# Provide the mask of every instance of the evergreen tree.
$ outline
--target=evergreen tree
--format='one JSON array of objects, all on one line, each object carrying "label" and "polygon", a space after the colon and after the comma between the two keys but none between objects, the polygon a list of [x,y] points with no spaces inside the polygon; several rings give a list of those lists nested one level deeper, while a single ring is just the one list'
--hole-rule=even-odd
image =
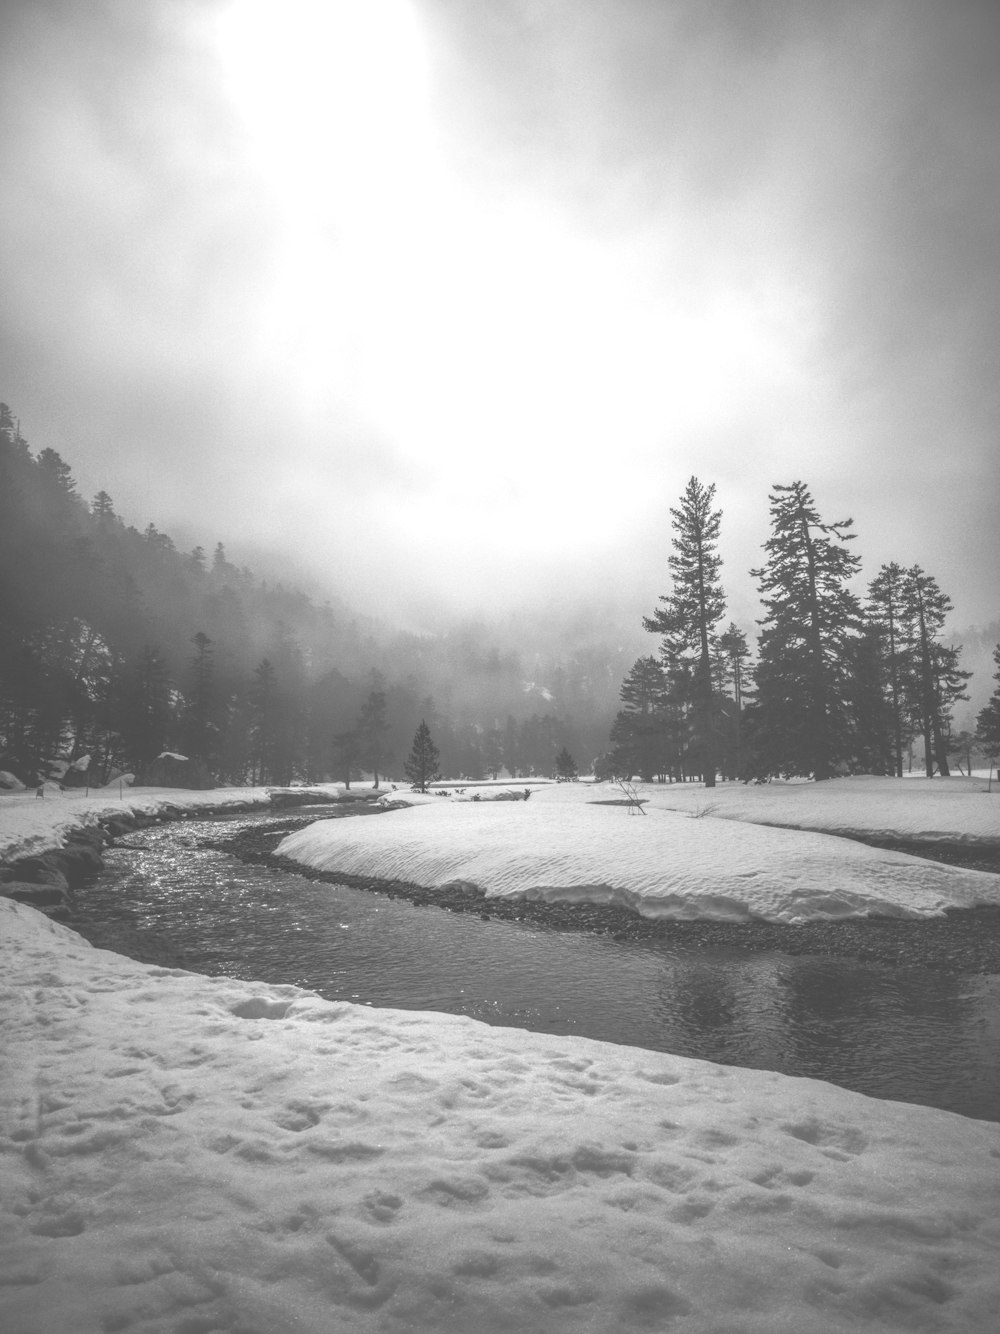
[{"label": "evergreen tree", "polygon": [[379,784],[379,772],[383,767],[388,726],[386,719],[386,696],[379,673],[373,671],[372,678],[374,685],[361,709],[356,727],[360,743],[361,761],[373,774],[373,785],[377,788]]},{"label": "evergreen tree", "polygon": [[837,763],[850,760],[854,747],[851,712],[853,651],[861,626],[861,606],[846,584],[859,570],[860,560],[848,550],[853,519],[824,524],[804,483],[775,486],[771,496],[772,535],[764,545],[768,558],[765,566],[750,573],[758,580],[765,613],[759,643],[759,662],[756,672],[757,700],[751,712],[757,774],[812,775],[818,780],[829,779]]},{"label": "evergreen tree", "polygon": [[665,708],[668,685],[666,671],[654,656],[650,655],[636,660],[621,686],[620,697],[625,707],[616,717],[611,730],[611,763],[614,770],[627,775],[638,773],[642,781],[650,782],[667,767],[667,732],[665,724]]},{"label": "evergreen tree", "polygon": [[906,608],[904,595],[905,571],[895,562],[882,565],[877,576],[869,585],[866,612],[867,624],[876,642],[875,647],[881,667],[881,680],[876,682],[885,706],[884,717],[872,722],[872,726],[887,726],[891,736],[891,766],[897,777],[903,777],[903,753],[911,738],[907,700],[907,681]]},{"label": "evergreen tree", "polygon": [[503,763],[511,779],[516,778],[522,767],[520,744],[520,734],[517,722],[513,715],[508,714],[505,725],[503,739]]},{"label": "evergreen tree", "polygon": [[993,657],[996,668],[994,679],[997,683],[993,693],[986,705],[977,716],[976,740],[989,758],[996,759],[1000,754],[1000,643],[993,650]]},{"label": "evergreen tree", "polygon": [[107,492],[102,489],[95,496],[91,506],[91,512],[99,527],[106,528],[112,524],[116,518],[111,497]]},{"label": "evergreen tree", "polygon": [[723,706],[724,731],[723,736],[722,767],[729,776],[736,778],[744,776],[743,715],[747,690],[747,661],[750,656],[746,633],[731,621],[727,629],[717,639],[718,685],[719,694],[731,698],[732,706]]},{"label": "evergreen tree", "polygon": [[308,706],[307,695],[307,674],[302,649],[284,619],[277,619],[275,638],[268,656],[274,668],[277,686],[275,701],[276,732],[273,760],[275,772],[273,780],[287,785],[305,769]]},{"label": "evergreen tree", "polygon": [[161,651],[155,646],[146,644],[125,679],[121,730],[126,759],[141,782],[155,759],[168,748],[172,718],[172,701],[170,677]]},{"label": "evergreen tree", "polygon": [[953,610],[951,601],[940,589],[935,579],[917,565],[905,572],[903,583],[903,605],[908,624],[908,647],[910,662],[912,707],[924,741],[925,768],[927,777],[933,776],[935,763],[941,776],[949,776],[947,745],[951,705],[969,697],[963,693],[964,684],[971,674],[960,669],[958,664],[960,648],[944,645],[939,641],[946,615]]},{"label": "evergreen tree", "polygon": [[503,765],[503,736],[499,729],[495,726],[488,729],[484,736],[482,746],[482,760],[485,770],[494,781],[498,778],[500,770]]},{"label": "evergreen tree", "polygon": [[439,776],[439,752],[431,737],[430,731],[425,721],[421,720],[414,737],[412,748],[409,756],[404,763],[404,772],[416,789],[421,792],[426,792],[428,785]]},{"label": "evergreen tree", "polygon": [[181,726],[181,746],[190,759],[212,769],[217,763],[219,732],[217,714],[213,643],[210,637],[202,631],[198,631],[191,640],[196,652],[189,664],[183,719]]},{"label": "evergreen tree", "polygon": [[909,727],[901,731],[894,715],[890,663],[887,659],[887,641],[880,628],[868,621],[854,647],[853,674],[853,688],[854,765],[862,772],[900,776],[902,762],[901,738],[911,739]]},{"label": "evergreen tree", "polygon": [[572,781],[578,777],[578,769],[575,761],[567,748],[563,747],[556,758],[556,770],[557,778],[561,781]]},{"label": "evergreen tree", "polygon": [[249,712],[251,783],[258,784],[281,781],[277,776],[280,726],[280,707],[275,669],[268,658],[263,658],[256,667],[249,693]]},{"label": "evergreen tree", "polygon": [[717,548],[722,510],[714,510],[715,484],[705,487],[694,477],[690,478],[678,508],[671,508],[674,552],[667,561],[673,576],[673,592],[660,598],[662,605],[652,616],[644,619],[645,629],[663,636],[661,653],[669,668],[688,668],[693,682],[693,719],[695,739],[702,761],[705,786],[715,787],[717,763],[712,672],[713,640],[716,626],[725,611],[725,598],[719,578],[722,563]]},{"label": "evergreen tree", "polygon": [[351,781],[358,764],[361,748],[359,733],[356,729],[349,729],[335,734],[333,738],[333,758],[335,771],[340,773],[346,789],[350,790]]}]

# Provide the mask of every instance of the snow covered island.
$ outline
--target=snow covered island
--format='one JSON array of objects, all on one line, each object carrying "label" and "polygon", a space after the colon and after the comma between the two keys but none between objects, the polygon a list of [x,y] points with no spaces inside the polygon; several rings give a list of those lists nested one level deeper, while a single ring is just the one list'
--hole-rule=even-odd
[{"label": "snow covered island", "polygon": [[[823,1083],[570,1038],[488,1027],[470,1019],[330,1003],[301,990],[142,965],[99,949],[27,906],[0,898],[2,1076],[0,1089],[0,1327],[12,1334],[333,1334],[337,1331],[556,1334],[659,1330],[698,1334],[826,1334],[920,1330],[984,1334],[1000,1307],[1000,1128],[946,1112],[869,1098]],[[997,902],[996,877],[897,858],[819,835],[754,826],[718,791],[682,795],[696,819],[652,801],[648,818],[586,804],[596,793],[578,784],[506,804],[431,802],[374,819],[330,822],[326,854],[347,827],[346,855],[369,876],[411,850],[422,875],[471,880],[487,892],[631,892],[634,906],[733,913],[864,912],[867,886],[879,908],[922,914],[956,903]],[[988,841],[995,800],[969,786],[968,800],[934,795],[935,824]],[[666,891],[645,890],[659,826],[677,847]],[[544,874],[532,880],[524,850],[540,849]],[[874,783],[865,802],[872,821],[885,819]],[[506,836],[511,878],[494,881]],[[68,819],[70,798],[48,805],[52,818]],[[628,878],[608,875],[629,846]],[[0,801],[0,825],[17,822],[16,808]],[[3,847],[24,847],[22,834],[8,827]],[[32,847],[40,847],[42,812],[33,813]],[[808,875],[793,882],[796,842]]]},{"label": "snow covered island", "polygon": [[318,822],[288,836],[275,850],[281,855],[326,872],[408,881],[429,889],[461,885],[490,896],[620,905],[648,917],[795,922],[876,915],[919,917],[939,915],[947,909],[1000,903],[1000,877],[869,846],[837,835],[850,833],[1000,845],[1000,799],[986,794],[986,783],[975,779],[911,780],[860,778],[823,783],[783,783],[749,788],[737,783],[707,791],[700,785],[645,785],[639,789],[645,816],[628,815],[609,786],[570,782],[536,789],[527,802],[485,801],[493,792],[467,787],[447,797],[394,793],[386,800],[414,804],[379,820]]}]

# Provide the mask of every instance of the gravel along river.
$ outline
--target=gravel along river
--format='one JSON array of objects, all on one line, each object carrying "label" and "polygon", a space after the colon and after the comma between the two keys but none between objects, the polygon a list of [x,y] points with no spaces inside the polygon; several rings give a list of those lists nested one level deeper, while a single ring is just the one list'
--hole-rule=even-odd
[{"label": "gravel along river", "polygon": [[[688,923],[651,930],[610,914],[591,915],[587,929],[563,929],[573,910],[507,904],[507,921],[480,899],[471,911],[444,911],[423,901],[430,895],[393,895],[299,874],[286,865],[238,858],[230,849],[265,848],[305,819],[271,814],[160,825],[126,836],[105,851],[106,872],[77,891],[71,926],[94,943],[142,960],[208,974],[296,984],[332,1000],[464,1014],[485,1022],[559,1034],[572,1034],[710,1060],[826,1080],[870,1095],[930,1105],[1000,1122],[1000,974],[966,971],[959,951],[939,951],[928,960],[905,943],[934,937],[934,924],[852,922],[849,933],[802,934],[799,928],[768,929]],[[865,932],[880,942],[874,958],[865,957]]]}]

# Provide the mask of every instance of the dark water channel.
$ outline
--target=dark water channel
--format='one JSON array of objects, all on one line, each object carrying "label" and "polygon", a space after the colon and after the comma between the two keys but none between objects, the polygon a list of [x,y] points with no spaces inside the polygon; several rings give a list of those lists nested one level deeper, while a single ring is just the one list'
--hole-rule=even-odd
[{"label": "dark water channel", "polygon": [[[149,961],[203,973],[296,984],[331,999],[407,1009],[440,1010],[530,1030],[579,1035],[683,1055],[827,1080],[871,1095],[926,1104],[985,1119],[1000,1120],[1000,977],[859,963],[850,959],[680,947],[661,941],[627,941],[516,922],[482,921],[476,913],[456,914],[348,887],[317,882],[268,866],[248,865],[200,843],[219,838],[220,821],[187,821],[137,832],[106,852],[107,872],[79,891],[72,926],[95,943]],[[271,814],[225,821],[225,833],[275,821]]]}]

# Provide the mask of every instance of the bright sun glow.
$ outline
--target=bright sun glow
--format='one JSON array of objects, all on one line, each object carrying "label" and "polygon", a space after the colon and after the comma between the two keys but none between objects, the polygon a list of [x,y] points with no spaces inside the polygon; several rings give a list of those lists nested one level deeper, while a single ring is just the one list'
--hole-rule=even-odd
[{"label": "bright sun glow", "polygon": [[[228,91],[246,127],[249,155],[278,212],[280,237],[261,305],[260,356],[285,377],[297,411],[320,423],[340,404],[432,480],[438,515],[399,501],[399,530],[447,515],[451,537],[476,539],[484,519],[515,519],[543,547],[566,541],[566,527],[597,526],[608,508],[635,490],[635,473],[687,431],[726,425],[737,401],[763,383],[781,383],[786,371],[782,322],[763,319],[755,302],[717,293],[673,303],[647,293],[627,252],[585,235],[556,206],[526,197],[486,199],[451,171],[435,125],[430,52],[410,0],[236,0],[221,18],[219,40]],[[559,515],[552,511],[553,487],[560,498]],[[669,255],[673,239],[657,240]]]}]

